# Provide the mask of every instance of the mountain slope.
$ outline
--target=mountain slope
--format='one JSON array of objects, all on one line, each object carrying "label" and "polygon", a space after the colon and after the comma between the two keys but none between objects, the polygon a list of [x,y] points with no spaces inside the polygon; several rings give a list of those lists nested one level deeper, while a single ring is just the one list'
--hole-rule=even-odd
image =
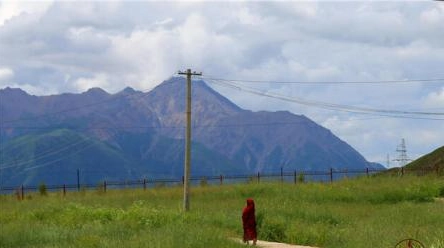
[{"label": "mountain slope", "polygon": [[[298,169],[310,170],[331,168],[351,168],[382,167],[370,164],[353,148],[335,136],[331,132],[305,117],[283,111],[277,112],[253,112],[241,109],[210,88],[203,81],[194,81],[192,95],[192,104],[193,136],[194,140],[226,156],[230,159],[246,166],[249,171],[275,171],[281,167],[291,170]],[[173,79],[162,84],[150,93],[150,98],[155,105],[150,108],[160,117],[163,126],[184,126],[185,96],[184,80]],[[161,131],[163,135],[175,138],[183,138],[183,130],[179,129],[169,130]],[[161,99],[155,99],[160,95]]]},{"label": "mountain slope", "polygon": [[40,134],[32,134],[13,139],[4,144],[2,152],[2,169],[3,182],[8,185],[33,184],[44,182],[51,184],[75,184],[77,179],[77,170],[80,170],[82,175],[82,181],[87,182],[97,182],[95,174],[100,173],[101,180],[122,180],[131,176],[133,168],[132,162],[124,157],[122,154],[113,147],[105,143],[87,137],[76,132],[65,129],[59,129]]},{"label": "mountain slope", "polygon": [[421,170],[423,169],[427,171],[433,171],[433,172],[437,170],[444,171],[444,146],[442,146],[432,152],[421,157],[406,165],[407,170],[408,169],[417,170]]},{"label": "mountain slope", "polygon": [[[80,167],[86,176],[88,169],[94,168],[94,172],[86,180],[91,183],[106,179],[138,178],[180,177],[183,173],[183,165],[185,118],[185,80],[181,78],[173,78],[164,82],[151,91],[146,93],[127,88],[116,94],[110,94],[96,88],[80,94],[65,94],[39,97],[30,95],[19,89],[5,89],[0,91],[2,117],[0,121],[1,167],[3,175],[9,175],[14,183],[37,183],[43,179],[49,184],[66,180],[71,183],[75,178],[75,171]],[[383,168],[368,162],[355,150],[328,130],[303,116],[284,111],[274,112],[261,111],[254,112],[240,108],[201,81],[194,81],[192,89],[192,176],[227,174],[238,174],[262,172],[275,172],[282,168],[286,170],[300,170],[357,169],[363,170],[367,167]],[[41,161],[36,159],[46,153],[56,152],[54,156]],[[14,163],[21,163],[31,161],[25,166],[7,167]],[[84,142],[81,147],[82,151],[76,152],[80,148],[75,146],[76,142]],[[66,151],[57,153],[59,147],[67,147]],[[51,162],[55,165],[39,166]],[[71,141],[63,144],[64,140]]]}]

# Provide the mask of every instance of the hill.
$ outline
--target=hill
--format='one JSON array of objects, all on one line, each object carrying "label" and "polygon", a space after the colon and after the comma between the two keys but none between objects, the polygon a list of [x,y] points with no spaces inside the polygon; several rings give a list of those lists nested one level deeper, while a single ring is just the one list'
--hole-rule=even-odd
[{"label": "hill", "polygon": [[[82,171],[83,182],[94,183],[107,179],[176,178],[183,175],[185,111],[185,79],[172,77],[149,92],[142,92],[129,88],[115,94],[110,94],[96,87],[80,94],[65,94],[46,96],[32,96],[21,90],[8,88],[0,90],[1,104],[0,140],[2,184],[36,184],[42,181],[50,185],[63,179],[76,180],[76,170]],[[287,171],[342,169],[361,170],[367,168],[382,168],[381,165],[370,163],[352,147],[337,137],[330,131],[304,116],[284,111],[274,112],[261,111],[257,112],[242,109],[211,88],[203,81],[194,81],[192,91],[192,176],[278,172],[282,168]]]},{"label": "hill", "polygon": [[420,170],[431,171],[435,172],[437,170],[444,172],[444,146],[443,146],[435,150],[434,150],[434,151],[419,158],[406,165],[407,170],[408,169],[415,170]]}]

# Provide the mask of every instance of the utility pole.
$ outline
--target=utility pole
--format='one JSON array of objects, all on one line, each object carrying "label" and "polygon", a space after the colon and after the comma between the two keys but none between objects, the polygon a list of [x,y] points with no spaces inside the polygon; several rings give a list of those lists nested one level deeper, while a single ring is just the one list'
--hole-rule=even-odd
[{"label": "utility pole", "polygon": [[184,72],[179,71],[178,74],[181,75],[186,75],[187,77],[186,103],[186,126],[185,149],[185,153],[184,176],[184,191],[183,208],[185,212],[189,211],[190,205],[189,195],[190,189],[189,185],[190,175],[191,148],[191,76],[201,76],[202,73],[191,72],[191,68],[186,70],[188,71]]}]

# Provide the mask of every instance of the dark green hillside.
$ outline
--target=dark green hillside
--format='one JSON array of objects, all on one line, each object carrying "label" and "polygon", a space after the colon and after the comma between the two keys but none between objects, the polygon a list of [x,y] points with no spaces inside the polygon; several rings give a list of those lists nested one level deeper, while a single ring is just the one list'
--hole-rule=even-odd
[{"label": "dark green hillside", "polygon": [[[181,139],[174,139],[163,136],[156,133],[145,133],[141,134],[127,133],[116,136],[116,141],[119,147],[120,151],[133,161],[138,161],[137,169],[142,172],[137,178],[147,177],[148,178],[179,178],[183,175],[184,147],[184,141]],[[193,177],[225,174],[241,174],[248,172],[240,165],[241,161],[234,161],[227,158],[216,151],[210,149],[198,142],[193,142],[191,154],[192,164],[191,173]]]},{"label": "dark green hillside", "polygon": [[[2,144],[0,166],[1,170],[0,185],[5,186],[18,186],[23,184],[29,186],[35,186],[43,182],[48,185],[77,184],[77,171],[80,170],[80,184],[96,184],[105,180],[117,181],[160,178],[180,178],[183,174],[184,141],[166,137],[153,133],[134,134],[130,133],[121,133],[116,135],[114,143],[107,143],[68,129],[60,129],[53,131],[27,135],[12,139]],[[191,173],[193,177],[236,173],[243,174],[248,172],[237,166],[241,163],[235,162],[199,143],[193,143],[192,152],[192,168]]]},{"label": "dark green hillside", "polygon": [[[75,184],[77,180],[77,170],[81,170],[81,178],[82,182],[97,182],[98,179],[124,179],[131,176],[131,166],[132,162],[123,156],[116,148],[97,140],[85,136],[73,131],[65,129],[61,129],[45,133],[28,135],[13,139],[2,145],[2,158],[0,167],[2,168],[2,185],[35,185],[38,183],[45,182],[51,184]],[[116,174],[124,178],[115,178]]]},{"label": "dark green hillside", "polygon": [[444,170],[444,146],[442,146],[434,151],[415,160],[407,165],[406,166],[407,169],[418,170],[429,170],[436,171],[437,169],[442,173]]}]

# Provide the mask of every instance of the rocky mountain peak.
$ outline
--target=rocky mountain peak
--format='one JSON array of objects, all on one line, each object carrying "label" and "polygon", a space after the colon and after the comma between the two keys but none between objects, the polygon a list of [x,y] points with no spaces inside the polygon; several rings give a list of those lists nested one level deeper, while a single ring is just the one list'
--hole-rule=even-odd
[{"label": "rocky mountain peak", "polygon": [[[17,146],[17,149],[3,156],[10,164],[25,151],[30,150],[29,142],[22,142],[21,137],[39,138],[42,142],[31,147],[37,149],[22,161],[32,161],[25,166],[38,166],[35,156],[39,157],[41,148],[46,151],[56,151],[65,146],[67,151],[76,154],[82,150],[83,155],[71,160],[62,160],[69,157],[45,156],[45,162],[55,166],[42,167],[41,175],[52,175],[51,168],[57,169],[69,166],[76,168],[91,168],[113,164],[115,170],[106,170],[114,179],[122,173],[123,165],[129,176],[136,175],[180,177],[183,171],[179,168],[183,163],[186,82],[184,78],[177,77],[167,80],[148,93],[138,92],[130,88],[112,95],[99,88],[93,88],[81,94],[65,94],[41,97],[31,96],[19,89],[5,89],[0,91],[2,98],[9,97],[9,101],[2,101],[3,120],[22,120],[8,123],[8,130],[1,129],[0,134],[5,147]],[[255,112],[242,109],[214,90],[203,81],[197,80],[192,82],[192,133],[194,173],[202,175],[236,174],[260,172],[272,173],[282,168],[286,170],[306,170],[353,169],[362,170],[373,165],[349,145],[337,137],[329,130],[317,124],[308,118],[285,111],[272,112],[266,111]],[[45,143],[46,138],[61,128],[76,134],[66,138],[67,144],[53,141]],[[4,179],[18,175],[16,182],[20,183],[25,174],[21,167],[5,172]],[[92,146],[71,147],[76,141],[72,137],[87,137]],[[100,180],[107,175],[98,174],[92,180]],[[62,132],[61,140],[65,139],[65,132]],[[72,175],[59,175],[70,179]],[[36,184],[42,179],[36,178]],[[23,125],[30,129],[22,129]]]},{"label": "rocky mountain peak", "polygon": [[87,95],[92,97],[96,97],[100,98],[109,96],[110,94],[108,93],[104,90],[98,87],[94,87],[89,89],[85,92],[81,94]]}]

